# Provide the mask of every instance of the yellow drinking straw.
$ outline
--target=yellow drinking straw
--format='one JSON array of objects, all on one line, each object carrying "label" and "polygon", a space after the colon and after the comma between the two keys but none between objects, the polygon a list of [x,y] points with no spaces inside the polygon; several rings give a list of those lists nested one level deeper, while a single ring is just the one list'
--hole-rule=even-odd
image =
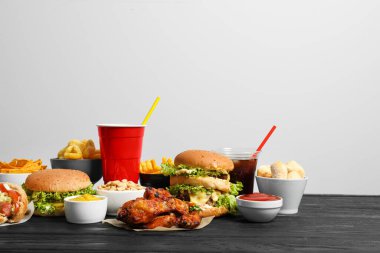
[{"label": "yellow drinking straw", "polygon": [[156,107],[160,99],[159,95],[155,100],[147,114],[144,119],[142,123],[142,125],[146,125],[146,124],[150,117],[152,113]]}]

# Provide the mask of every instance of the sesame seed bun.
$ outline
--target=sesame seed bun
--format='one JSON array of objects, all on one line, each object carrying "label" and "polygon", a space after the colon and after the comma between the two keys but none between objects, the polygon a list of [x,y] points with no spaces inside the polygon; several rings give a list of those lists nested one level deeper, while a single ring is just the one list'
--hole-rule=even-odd
[{"label": "sesame seed bun", "polygon": [[174,164],[177,166],[181,164],[193,167],[198,167],[202,168],[206,170],[219,170],[232,171],[234,168],[233,162],[227,157],[218,153],[209,151],[201,150],[188,150],[179,154],[175,157]]},{"label": "sesame seed bun", "polygon": [[46,169],[48,170],[39,171],[35,172],[28,176],[25,182],[25,187],[29,190],[35,191],[54,192],[67,192],[80,190],[85,188],[89,186],[91,182],[87,174],[83,172],[78,170],[62,169]]}]

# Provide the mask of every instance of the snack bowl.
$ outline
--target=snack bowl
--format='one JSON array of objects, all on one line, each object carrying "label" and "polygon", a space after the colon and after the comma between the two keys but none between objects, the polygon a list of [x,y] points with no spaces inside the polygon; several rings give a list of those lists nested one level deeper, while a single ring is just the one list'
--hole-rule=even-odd
[{"label": "snack bowl", "polygon": [[136,198],[143,197],[145,190],[146,189],[138,190],[129,190],[119,191],[109,190],[97,189],[97,194],[101,196],[104,196],[108,198],[107,209],[107,215],[117,216],[117,211],[125,202],[136,199]]},{"label": "snack bowl", "polygon": [[107,197],[103,196],[95,195],[97,197],[101,200],[83,201],[77,201],[71,200],[79,196],[72,196],[64,198],[64,202],[65,216],[67,221],[71,223],[82,224],[87,224],[101,222],[105,218],[107,210]]},{"label": "snack bowl", "polygon": [[26,179],[31,173],[0,173],[0,182],[8,182],[13,183],[20,186],[24,183]]},{"label": "snack bowl", "polygon": [[72,160],[66,159],[52,158],[51,160],[50,158],[52,170],[53,169],[59,168],[66,169],[70,169],[79,170],[86,173],[90,178],[91,182],[94,184],[102,178],[102,160],[100,159],[84,159]]},{"label": "snack bowl", "polygon": [[262,177],[256,176],[256,179],[258,186],[259,191],[263,193],[275,195],[283,197],[283,205],[278,214],[294,214],[298,213],[298,209],[309,177],[305,177],[301,179],[283,179]]},{"label": "snack bowl", "polygon": [[254,222],[268,222],[272,220],[276,217],[279,212],[281,208],[283,203],[283,199],[279,196],[277,200],[264,201],[260,201],[246,200],[239,198],[243,195],[240,195],[236,197],[238,209],[241,214],[249,221]]},{"label": "snack bowl", "polygon": [[140,182],[142,186],[158,188],[164,188],[170,186],[170,178],[169,176],[165,176],[162,174],[151,174],[141,173],[140,171]]}]

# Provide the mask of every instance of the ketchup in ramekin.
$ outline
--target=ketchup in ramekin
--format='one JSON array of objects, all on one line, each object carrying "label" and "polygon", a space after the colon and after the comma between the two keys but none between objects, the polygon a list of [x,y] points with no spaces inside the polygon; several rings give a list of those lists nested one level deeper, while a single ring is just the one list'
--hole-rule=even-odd
[{"label": "ketchup in ramekin", "polygon": [[250,194],[247,194],[239,196],[239,199],[250,201],[273,201],[280,200],[281,198],[277,196],[273,195],[271,195],[263,193],[254,193]]},{"label": "ketchup in ramekin", "polygon": [[236,197],[239,212],[249,221],[256,222],[268,222],[274,219],[283,205],[283,199],[278,196],[268,194],[255,192],[257,193],[247,194],[241,195]]}]

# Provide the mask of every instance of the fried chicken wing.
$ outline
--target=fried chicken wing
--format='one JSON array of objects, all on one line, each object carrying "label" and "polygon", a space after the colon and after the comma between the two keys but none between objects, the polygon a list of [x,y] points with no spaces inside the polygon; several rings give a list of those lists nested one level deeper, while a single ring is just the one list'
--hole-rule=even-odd
[{"label": "fried chicken wing", "polygon": [[198,226],[201,222],[201,218],[198,212],[190,212],[192,213],[182,215],[179,220],[178,225],[179,227],[183,228],[192,229]]},{"label": "fried chicken wing", "polygon": [[152,199],[157,198],[167,200],[165,199],[173,198],[173,196],[166,190],[161,188],[157,189],[152,187],[147,187],[144,194],[144,198],[147,199]]},{"label": "fried chicken wing", "polygon": [[164,189],[158,189],[147,187],[143,198],[139,198],[127,202],[118,210],[117,217],[118,220],[122,221],[132,227],[137,228],[143,228],[152,229],[159,226],[166,227],[178,226],[179,227],[191,229],[197,227],[201,221],[201,217],[197,211],[189,212],[189,207],[193,205],[192,203],[188,203],[172,196],[169,192]]},{"label": "fried chicken wing", "polygon": [[126,202],[118,212],[117,219],[122,221],[128,224],[142,224],[151,222],[155,217],[163,214],[168,213],[187,214],[189,207],[187,203],[175,198],[171,198],[167,200],[157,199],[149,199],[139,198],[137,199]]},{"label": "fried chicken wing", "polygon": [[165,227],[169,228],[178,224],[179,220],[179,218],[173,213],[170,214],[161,216],[159,216],[155,218],[149,223],[143,225],[143,228],[149,229],[153,229],[157,227]]}]

